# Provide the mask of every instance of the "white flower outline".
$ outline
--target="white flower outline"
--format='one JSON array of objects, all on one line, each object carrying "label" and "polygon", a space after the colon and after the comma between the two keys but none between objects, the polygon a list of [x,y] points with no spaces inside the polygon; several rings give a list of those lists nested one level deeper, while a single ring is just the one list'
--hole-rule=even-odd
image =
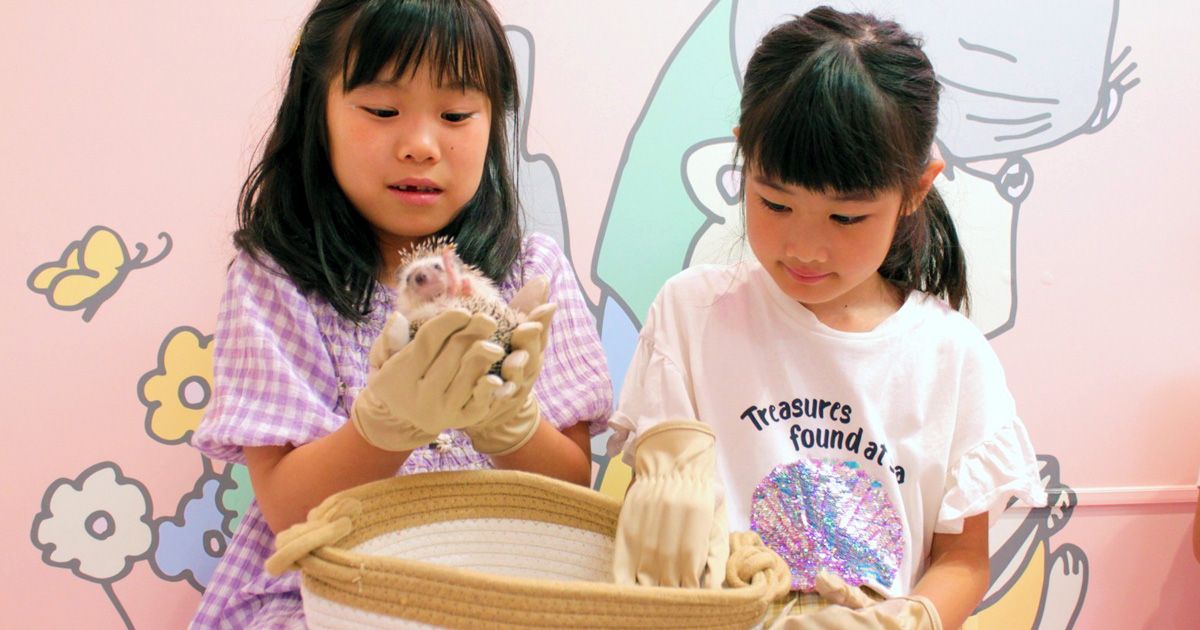
[{"label": "white flower outline", "polygon": [[[146,559],[155,545],[150,494],[142,483],[124,475],[115,462],[103,461],[89,467],[73,479],[61,478],[52,483],[43,494],[41,511],[34,518],[31,531],[32,542],[42,553],[42,559],[47,565],[70,569],[77,577],[96,583],[109,584],[126,576],[135,562]],[[104,530],[95,531],[97,523],[104,523]]]}]

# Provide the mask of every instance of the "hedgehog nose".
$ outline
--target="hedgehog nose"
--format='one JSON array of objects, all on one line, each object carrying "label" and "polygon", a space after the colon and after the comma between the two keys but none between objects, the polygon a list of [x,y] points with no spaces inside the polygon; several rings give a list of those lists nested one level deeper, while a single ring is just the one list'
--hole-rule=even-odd
[{"label": "hedgehog nose", "polygon": [[428,282],[428,278],[424,272],[419,272],[414,275],[413,280],[418,287],[424,286]]}]

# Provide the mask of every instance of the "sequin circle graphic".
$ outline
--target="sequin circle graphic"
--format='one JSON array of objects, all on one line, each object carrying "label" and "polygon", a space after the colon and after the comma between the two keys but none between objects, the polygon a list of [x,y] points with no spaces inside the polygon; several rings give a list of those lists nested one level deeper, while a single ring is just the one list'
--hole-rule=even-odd
[{"label": "sequin circle graphic", "polygon": [[761,481],[755,489],[751,511],[751,527],[767,545],[783,557],[791,569],[793,589],[812,591],[817,572],[822,569],[837,573],[850,585],[857,586],[873,581],[890,588],[904,555],[904,529],[883,487],[854,462],[812,459],[778,466]]}]

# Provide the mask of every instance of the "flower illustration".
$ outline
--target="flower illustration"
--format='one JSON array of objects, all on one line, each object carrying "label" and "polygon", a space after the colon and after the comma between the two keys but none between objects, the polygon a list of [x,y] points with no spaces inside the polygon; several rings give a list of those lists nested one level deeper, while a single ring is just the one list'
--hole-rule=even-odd
[{"label": "flower illustration", "polygon": [[157,368],[143,375],[138,384],[139,399],[147,407],[146,430],[154,439],[167,444],[185,443],[197,426],[211,397],[213,351],[211,335],[205,337],[194,328],[183,326],[170,332],[160,347]]},{"label": "flower illustration", "polygon": [[165,242],[163,250],[153,258],[146,260],[148,249],[142,242],[135,245],[138,254],[132,259],[120,235],[105,226],[93,226],[81,240],[71,242],[57,261],[43,264],[33,270],[27,280],[27,285],[32,291],[45,295],[52,308],[66,311],[83,310],[82,319],[89,322],[102,303],[115,294],[130,271],[152,265],[160,261],[170,252],[172,245],[171,237],[165,232],[157,236]]},{"label": "flower illustration", "polygon": [[42,551],[44,563],[70,569],[78,577],[100,583],[112,582],[125,576],[130,570],[133,563],[145,556],[154,543],[154,535],[151,526],[151,504],[148,492],[141,482],[124,476],[118,466],[111,462],[100,462],[88,468],[76,480],[58,479],[48,487],[43,497],[41,510],[34,518],[31,535],[33,543]]},{"label": "flower illustration", "polygon": [[228,479],[207,473],[198,479],[193,491],[184,495],[174,516],[157,519],[155,523],[158,539],[158,544],[152,559],[152,567],[160,577],[172,581],[187,580],[196,590],[203,590],[228,544],[229,536],[224,529],[224,523],[231,516],[223,510],[218,500],[223,486],[229,483]]}]

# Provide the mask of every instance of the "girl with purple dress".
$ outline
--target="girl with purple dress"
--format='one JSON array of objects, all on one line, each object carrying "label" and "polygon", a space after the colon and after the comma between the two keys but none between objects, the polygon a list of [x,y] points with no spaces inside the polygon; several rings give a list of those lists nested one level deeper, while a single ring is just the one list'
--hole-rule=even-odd
[{"label": "girl with purple dress", "polygon": [[[229,269],[215,334],[214,397],[192,443],[211,457],[247,465],[256,495],[208,586],[192,626],[199,628],[303,628],[298,574],[270,577],[263,568],[277,533],[305,519],[307,511],[335,492],[398,474],[488,468],[521,469],[587,485],[591,473],[590,437],[604,430],[613,392],[596,329],[569,262],[553,240],[520,228],[507,121],[517,113],[517,77],[502,26],[486,0],[320,0],[302,27],[280,108],[260,159],[242,189],[235,242],[238,252]],[[391,285],[403,251],[432,237],[452,237],[462,259],[488,275],[529,319],[514,331],[510,354],[489,340],[497,324],[487,317],[453,309],[426,322],[408,345],[389,357],[373,352],[397,297]],[[503,360],[500,378],[487,373],[497,360]]]}]

